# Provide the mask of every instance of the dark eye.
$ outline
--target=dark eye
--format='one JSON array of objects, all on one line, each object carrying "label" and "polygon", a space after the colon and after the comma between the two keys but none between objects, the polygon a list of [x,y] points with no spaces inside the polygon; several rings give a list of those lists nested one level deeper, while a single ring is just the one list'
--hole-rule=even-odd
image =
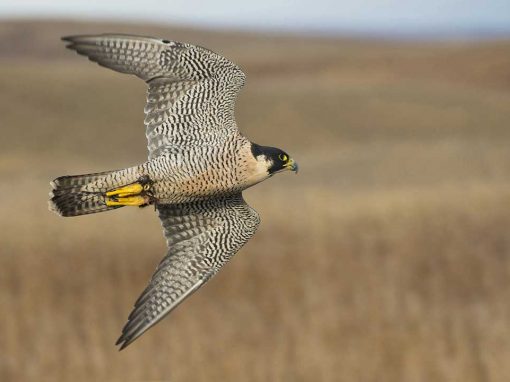
[{"label": "dark eye", "polygon": [[285,154],[279,154],[279,156],[278,156],[281,161],[286,162],[288,160],[288,156]]}]

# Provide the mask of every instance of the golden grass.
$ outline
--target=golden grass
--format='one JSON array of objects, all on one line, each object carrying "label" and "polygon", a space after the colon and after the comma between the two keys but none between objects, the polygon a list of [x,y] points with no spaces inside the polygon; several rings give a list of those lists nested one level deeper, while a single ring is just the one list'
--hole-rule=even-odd
[{"label": "golden grass", "polygon": [[510,379],[510,180],[509,82],[505,76],[510,58],[510,45],[506,42],[478,44],[410,44],[245,35],[207,34],[194,31],[157,30],[157,34],[202,43],[239,61],[249,77],[238,103],[237,118],[242,130],[256,142],[282,147],[300,162],[299,176],[280,175],[246,192],[246,199],[263,217],[259,232],[221,273],[168,317],[120,354],[113,345],[136,298],[166,250],[159,223],[151,209],[129,209],[72,219],[57,218],[46,207],[49,180],[64,173],[80,173],[132,165],[145,159],[142,108],[145,88],[134,79],[109,72],[73,56],[60,56],[57,35],[110,28],[67,24],[3,24],[0,33],[36,38],[40,53],[44,42],[53,55],[7,54],[0,48],[0,109],[2,138],[0,142],[0,213],[0,270],[0,380],[89,380],[256,381],[506,381]]}]

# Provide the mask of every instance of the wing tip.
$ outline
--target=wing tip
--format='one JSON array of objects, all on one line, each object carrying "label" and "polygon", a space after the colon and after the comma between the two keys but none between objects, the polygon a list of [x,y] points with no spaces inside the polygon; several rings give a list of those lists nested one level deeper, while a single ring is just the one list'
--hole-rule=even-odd
[{"label": "wing tip", "polygon": [[119,352],[126,348],[130,343],[127,339],[124,338],[124,335],[121,335],[117,340],[115,343],[115,346],[120,346],[118,350]]},{"label": "wing tip", "polygon": [[119,352],[125,349],[131,342],[125,341],[117,341],[116,346],[117,346],[121,345],[120,346],[118,349]]},{"label": "wing tip", "polygon": [[124,349],[141,336],[150,326],[145,328],[142,324],[142,327],[138,326],[134,332],[130,333],[127,332],[130,331],[125,329],[130,327],[129,326],[129,322],[123,330],[123,332],[120,337],[116,340],[115,346],[119,346],[120,345],[119,351],[122,351]]},{"label": "wing tip", "polygon": [[88,37],[84,35],[66,35],[68,36],[63,36],[61,37],[61,41],[63,41],[67,44],[66,47],[71,47],[71,46],[79,44],[83,38]]},{"label": "wing tip", "polygon": [[72,50],[77,51],[77,47],[78,45],[76,39],[76,38],[80,36],[65,36],[61,37],[61,41],[64,41],[65,45],[66,48]]},{"label": "wing tip", "polygon": [[95,35],[91,34],[81,34],[79,35],[70,35],[62,36],[61,39],[62,41],[71,42],[76,42],[80,40],[94,39],[103,37],[106,35],[104,34],[99,34]]},{"label": "wing tip", "polygon": [[66,46],[67,48],[76,49],[75,46],[88,46],[93,45],[97,42],[95,41],[103,36],[101,35],[66,35],[68,36],[63,36],[61,37],[61,41],[63,41],[68,44]]},{"label": "wing tip", "polygon": [[115,343],[115,346],[120,346],[118,350],[121,351],[126,348],[129,344],[133,342],[136,338],[126,336],[126,334],[123,330],[123,332],[120,336]]}]

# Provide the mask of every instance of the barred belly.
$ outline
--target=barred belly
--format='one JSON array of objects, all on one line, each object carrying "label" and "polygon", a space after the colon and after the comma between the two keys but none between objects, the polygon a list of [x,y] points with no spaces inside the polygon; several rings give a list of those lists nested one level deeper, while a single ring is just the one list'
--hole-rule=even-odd
[{"label": "barred belly", "polygon": [[148,174],[154,182],[152,189],[155,198],[162,204],[179,203],[199,200],[213,196],[226,195],[236,192],[240,190],[239,174],[237,170],[239,166],[239,149],[227,150],[223,147],[219,148],[213,147],[201,147],[181,153],[167,153],[146,163]]}]

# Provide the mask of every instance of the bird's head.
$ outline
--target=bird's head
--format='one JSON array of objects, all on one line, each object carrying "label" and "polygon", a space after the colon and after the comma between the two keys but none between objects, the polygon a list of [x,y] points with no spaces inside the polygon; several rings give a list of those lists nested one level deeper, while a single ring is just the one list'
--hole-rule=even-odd
[{"label": "bird's head", "polygon": [[266,170],[268,176],[272,176],[276,173],[288,170],[298,173],[298,165],[287,153],[277,148],[257,145],[252,143],[252,155],[256,158],[259,168]]}]

